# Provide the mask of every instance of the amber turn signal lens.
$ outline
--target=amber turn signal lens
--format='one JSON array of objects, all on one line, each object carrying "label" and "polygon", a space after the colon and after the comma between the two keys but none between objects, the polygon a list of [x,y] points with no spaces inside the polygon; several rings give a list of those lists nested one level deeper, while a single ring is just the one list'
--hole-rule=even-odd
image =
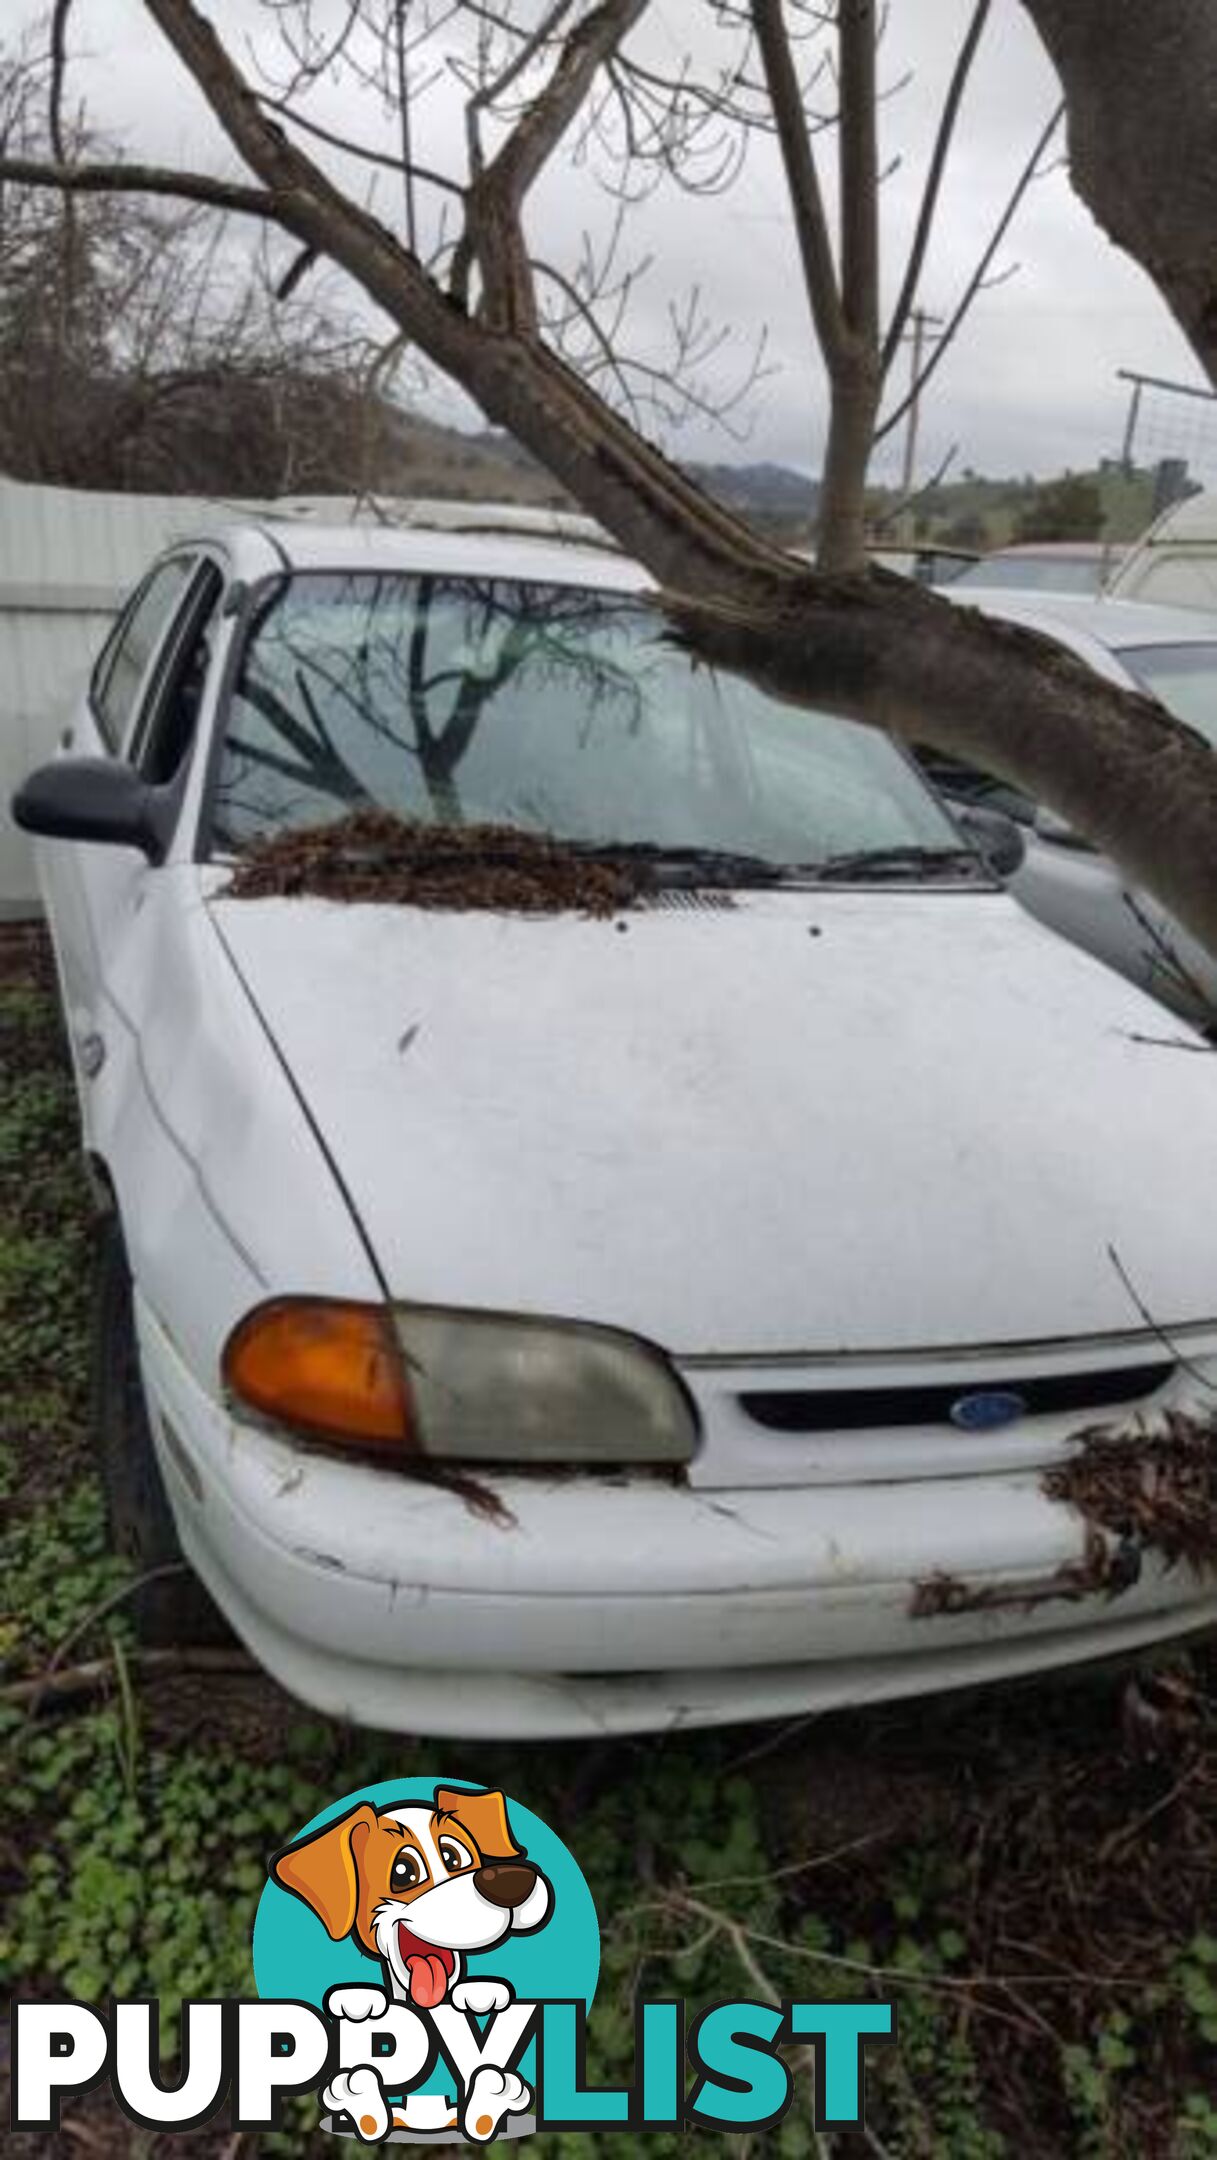
[{"label": "amber turn signal lens", "polygon": [[334,1441],[398,1450],[412,1448],[410,1405],[401,1352],[389,1317],[380,1307],[299,1298],[271,1300],[246,1316],[230,1334],[222,1359],[223,1382],[234,1397],[267,1418]]}]

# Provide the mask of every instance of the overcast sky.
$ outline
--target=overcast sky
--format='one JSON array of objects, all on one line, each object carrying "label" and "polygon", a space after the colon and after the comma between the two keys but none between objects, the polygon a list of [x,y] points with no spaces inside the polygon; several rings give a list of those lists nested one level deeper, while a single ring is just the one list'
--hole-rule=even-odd
[{"label": "overcast sky", "polygon": [[[925,400],[919,470],[923,478],[955,443],[958,463],[989,473],[1045,472],[1087,465],[1119,449],[1127,395],[1115,372],[1125,365],[1196,383],[1199,373],[1185,342],[1145,277],[1100,235],[1058,168],[1033,187],[999,264],[1021,264],[1018,274],[983,298]],[[678,454],[739,460],[765,457],[816,468],[822,454],[825,403],[775,157],[768,142],[754,140],[742,176],[729,194],[701,202],[663,192],[635,214],[630,251],[654,257],[633,318],[640,350],[657,352],[670,299],[697,284],[711,313],[737,333],[724,373],[741,364],[750,338],[766,324],[775,372],[750,401],[748,439],[738,444],[699,420],[668,439]],[[953,157],[922,298],[937,313],[949,311],[1056,96],[1054,75],[1017,0],[997,0]],[[123,134],[131,154],[236,171],[204,110],[137,0],[78,0],[73,18],[74,81],[100,123]],[[913,77],[884,104],[884,159],[897,162],[883,195],[887,286],[896,289],[941,92],[972,0],[893,0],[883,66],[888,84]],[[561,157],[536,200],[531,228],[548,257],[570,269],[578,255],[581,231],[606,213],[590,172]],[[654,0],[638,52],[660,65],[708,48],[706,0]],[[454,84],[441,82],[420,109],[421,156],[460,170],[460,105]],[[370,94],[340,83],[322,86],[308,110],[346,132],[382,143],[386,124]],[[209,0],[211,17],[239,46],[260,16],[258,0]],[[4,0],[5,21],[37,18],[42,0]],[[437,417],[462,418],[459,402],[436,387],[430,404]],[[341,21],[346,0],[314,0],[317,17]],[[897,443],[877,467],[883,477],[899,459]]]}]

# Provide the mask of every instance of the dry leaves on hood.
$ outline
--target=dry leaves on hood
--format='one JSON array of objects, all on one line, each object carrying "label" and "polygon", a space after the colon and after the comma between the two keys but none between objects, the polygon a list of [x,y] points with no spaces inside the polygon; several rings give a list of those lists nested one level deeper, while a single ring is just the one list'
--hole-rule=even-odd
[{"label": "dry leaves on hood", "polygon": [[573,911],[592,916],[607,916],[631,905],[654,884],[647,864],[592,858],[553,837],[493,824],[436,825],[407,821],[367,806],[333,822],[278,834],[254,844],[237,864],[225,897],[312,896],[341,901],[407,905],[421,908],[546,914]]}]

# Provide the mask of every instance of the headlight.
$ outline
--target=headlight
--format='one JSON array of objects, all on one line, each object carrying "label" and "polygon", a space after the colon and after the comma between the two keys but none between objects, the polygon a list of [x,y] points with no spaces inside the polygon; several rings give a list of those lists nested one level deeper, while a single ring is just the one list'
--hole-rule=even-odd
[{"label": "headlight", "polygon": [[223,1374],[229,1393],[265,1417],[331,1440],[458,1461],[568,1465],[683,1464],[693,1453],[697,1427],[692,1407],[672,1368],[656,1349],[626,1334],[585,1324],[415,1306],[388,1308],[283,1298],[258,1308],[236,1327],[224,1351]]},{"label": "headlight", "polygon": [[583,1464],[687,1462],[694,1448],[695,1424],[692,1409],[670,1366],[657,1351],[629,1336],[594,1326],[409,1306],[396,1309],[394,1317],[422,1444],[429,1454],[465,1459]]}]

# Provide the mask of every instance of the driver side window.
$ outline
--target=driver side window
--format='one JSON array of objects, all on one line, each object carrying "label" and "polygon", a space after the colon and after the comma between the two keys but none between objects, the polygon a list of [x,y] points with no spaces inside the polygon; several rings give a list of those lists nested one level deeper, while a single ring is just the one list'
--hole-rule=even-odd
[{"label": "driver side window", "polygon": [[130,747],[130,759],[150,785],[166,785],[178,775],[192,747],[221,624],[223,581],[219,568],[208,562],[202,569],[149,692]]},{"label": "driver side window", "polygon": [[190,558],[178,556],[157,565],[136,592],[110,641],[104,648],[92,681],[91,700],[98,727],[111,754],[118,754],[128,736],[138,699],[152,660],[173,613],[179,605],[195,565]]}]

